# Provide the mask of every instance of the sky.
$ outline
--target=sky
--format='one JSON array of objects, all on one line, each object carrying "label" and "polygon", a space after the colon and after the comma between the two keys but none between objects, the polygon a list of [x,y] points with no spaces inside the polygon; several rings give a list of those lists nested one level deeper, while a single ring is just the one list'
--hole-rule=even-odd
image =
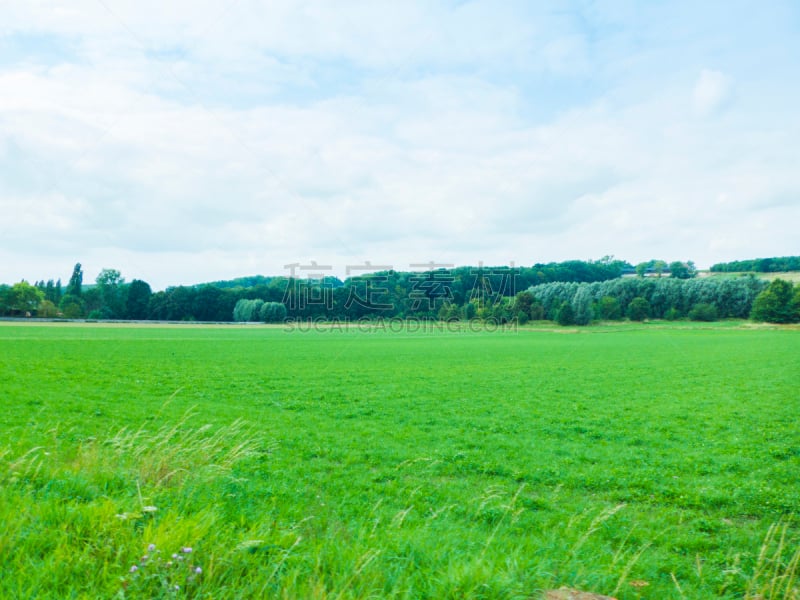
[{"label": "sky", "polygon": [[719,1],[368,1],[0,0],[0,282],[67,278],[79,261],[89,282],[104,268],[117,268],[127,280],[144,279],[156,289],[255,274],[289,275],[292,263],[341,276],[367,264],[412,271],[412,265],[519,265],[612,255],[632,263],[651,259],[694,260],[701,269],[722,261],[800,253],[800,3]]}]

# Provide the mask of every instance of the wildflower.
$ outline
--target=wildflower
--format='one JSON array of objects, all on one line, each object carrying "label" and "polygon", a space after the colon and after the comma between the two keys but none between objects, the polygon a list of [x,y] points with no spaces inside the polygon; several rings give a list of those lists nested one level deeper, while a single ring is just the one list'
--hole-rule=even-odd
[{"label": "wildflower", "polygon": [[137,565],[132,565],[130,569],[130,573],[134,573],[139,570]]},{"label": "wildflower", "polygon": [[153,506],[143,506],[142,508],[142,512],[146,513],[150,513],[158,511],[157,507]]},{"label": "wildflower", "polygon": [[192,552],[192,548],[190,547],[183,547],[182,550],[182,552],[187,554]]},{"label": "wildflower", "polygon": [[195,566],[194,572],[197,574],[201,574],[202,572],[202,571],[201,567],[197,566],[196,568]]},{"label": "wildflower", "polygon": [[155,544],[151,543],[152,544],[149,544],[147,549],[150,553],[151,552],[155,551],[156,547]]}]

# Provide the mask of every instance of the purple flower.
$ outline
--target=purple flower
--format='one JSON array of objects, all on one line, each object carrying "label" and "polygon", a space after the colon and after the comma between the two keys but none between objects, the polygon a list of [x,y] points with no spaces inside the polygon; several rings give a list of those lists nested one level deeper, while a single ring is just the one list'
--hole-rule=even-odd
[{"label": "purple flower", "polygon": [[156,547],[155,544],[151,543],[152,544],[149,544],[147,549],[149,553],[155,551]]},{"label": "purple flower", "polygon": [[182,550],[182,552],[187,554],[192,552],[192,548],[190,547],[183,547]]},{"label": "purple flower", "polygon": [[130,569],[130,573],[134,573],[139,570],[137,565],[132,565]]},{"label": "purple flower", "polygon": [[197,574],[201,574],[202,572],[202,571],[201,567],[197,566],[196,568],[195,566],[194,572]]}]

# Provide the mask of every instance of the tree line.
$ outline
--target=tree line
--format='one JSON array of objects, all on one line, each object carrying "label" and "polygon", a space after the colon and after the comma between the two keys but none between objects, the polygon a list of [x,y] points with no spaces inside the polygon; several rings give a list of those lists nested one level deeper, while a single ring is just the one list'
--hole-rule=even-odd
[{"label": "tree line", "polygon": [[684,318],[699,320],[715,320],[719,318],[748,318],[751,314],[754,301],[769,284],[753,276],[736,278],[679,279],[675,278],[629,278],[589,284],[555,283],[538,286],[529,290],[538,317],[552,320],[564,324],[586,325],[594,320],[619,320],[626,318],[637,321],[651,318],[673,320]]},{"label": "tree line", "polygon": [[586,325],[595,320],[619,320],[627,318],[633,321],[642,321],[649,318],[672,320],[687,318],[697,321],[712,321],[724,318],[750,318],[756,321],[776,323],[800,323],[800,286],[779,278],[769,282],[750,274],[733,278],[678,279],[674,278],[629,278],[588,284],[560,283],[547,284],[533,288],[524,293],[531,296],[526,301],[532,318],[550,319],[564,325]]},{"label": "tree line", "polygon": [[0,315],[25,316],[127,320],[281,322],[288,320],[350,320],[388,318],[439,320],[491,320],[502,323],[549,319],[567,325],[584,325],[597,320],[633,319],[681,319],[753,318],[775,322],[800,322],[800,287],[787,282],[770,285],[754,276],[698,279],[692,262],[649,261],[635,266],[606,256],[598,261],[571,261],[520,267],[482,267],[434,268],[419,272],[387,270],[349,278],[343,281],[335,277],[300,278],[255,276],[192,286],[175,286],[154,293],[147,282],[135,279],[127,283],[118,270],[104,268],[90,285],[84,284],[81,264],[76,264],[66,287],[58,279],[0,286]]},{"label": "tree line", "polygon": [[800,256],[789,256],[785,257],[760,258],[713,264],[709,271],[716,272],[757,272],[770,273],[796,271],[800,271]]},{"label": "tree line", "polygon": [[[103,269],[91,284],[85,284],[82,264],[76,264],[66,286],[62,286],[61,280],[38,281],[33,284],[23,281],[13,285],[0,285],[0,315],[102,319],[231,321],[245,313],[233,311],[240,300],[280,303],[287,307],[287,318],[358,318],[377,309],[382,313],[389,303],[394,307],[389,316],[410,316],[435,317],[443,300],[461,304],[479,279],[485,287],[501,290],[500,294],[511,295],[511,287],[518,289],[552,281],[598,281],[618,277],[633,266],[625,262],[606,257],[597,261],[568,261],[560,263],[538,263],[530,267],[504,268],[461,267],[449,270],[438,270],[429,278],[412,272],[386,271],[342,281],[335,277],[317,279],[253,276],[190,286],[172,286],[154,293],[148,283],[137,279],[127,283],[117,269]],[[514,281],[503,286],[502,280],[513,272]],[[448,290],[449,294],[430,292],[434,288]]]}]

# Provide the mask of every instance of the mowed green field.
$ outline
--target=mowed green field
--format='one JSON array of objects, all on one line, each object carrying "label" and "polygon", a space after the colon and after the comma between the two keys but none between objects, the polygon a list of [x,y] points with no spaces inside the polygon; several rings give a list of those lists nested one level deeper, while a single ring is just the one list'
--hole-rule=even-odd
[{"label": "mowed green field", "polygon": [[[787,272],[756,272],[752,274],[761,279],[771,281],[778,279],[795,283],[795,284],[800,283],[800,271],[791,271]],[[705,271],[700,274],[700,277],[736,278],[749,275],[751,273],[745,272],[713,272]]]},{"label": "mowed green field", "polygon": [[544,589],[568,586],[623,598],[791,598],[790,561],[797,558],[800,491],[800,330],[729,323],[703,326],[651,324],[580,329],[528,328],[506,331],[289,331],[281,327],[126,326],[0,324],[0,598],[538,598]]}]

